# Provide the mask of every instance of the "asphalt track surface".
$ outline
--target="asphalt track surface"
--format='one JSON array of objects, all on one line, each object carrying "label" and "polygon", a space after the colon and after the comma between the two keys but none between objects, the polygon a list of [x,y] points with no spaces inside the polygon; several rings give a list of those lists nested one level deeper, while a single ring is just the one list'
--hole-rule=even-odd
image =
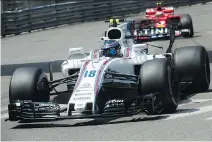
[{"label": "asphalt track surface", "polygon": [[[1,83],[2,87],[1,98],[1,136],[2,140],[34,140],[32,141],[41,140],[45,141],[48,140],[60,141],[64,140],[68,141],[79,140],[162,140],[208,140],[212,141],[212,85],[210,86],[210,90],[207,92],[191,95],[184,98],[179,106],[177,113],[168,115],[149,117],[151,116],[139,115],[132,117],[114,119],[104,119],[96,121],[88,120],[68,120],[51,123],[20,124],[13,122],[4,122],[4,120],[7,116],[8,92],[8,87],[10,76],[15,68],[23,66],[37,66],[42,67],[47,73],[46,61],[57,59],[67,59],[68,55],[68,48],[82,46],[85,48],[85,52],[89,51],[90,49],[99,48],[99,37],[109,25],[99,21],[97,22],[93,22],[80,24],[54,29],[6,38],[2,39],[2,70]],[[188,13],[192,15],[195,32],[195,37],[188,39],[181,38],[176,40],[175,44],[175,48],[178,48],[189,45],[203,45],[208,51],[210,57],[210,61],[212,64],[212,30],[211,26],[212,8],[212,4],[205,5],[198,5],[190,7],[182,7],[175,12],[178,13]],[[160,53],[165,52],[152,47],[149,52],[154,53]],[[156,44],[167,46],[168,41],[157,41]],[[57,77],[60,77],[59,73],[55,73]],[[58,72],[61,70],[57,69],[56,71]]]}]

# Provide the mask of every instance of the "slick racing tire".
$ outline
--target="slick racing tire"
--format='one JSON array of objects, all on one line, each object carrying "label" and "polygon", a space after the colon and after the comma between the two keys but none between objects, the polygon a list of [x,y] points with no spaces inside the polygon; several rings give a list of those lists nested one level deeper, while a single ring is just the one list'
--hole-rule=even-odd
[{"label": "slick racing tire", "polygon": [[36,102],[48,102],[50,98],[50,94],[48,80],[47,76],[43,73],[42,69],[38,68],[30,67],[23,67],[25,68],[20,68],[16,69],[10,81],[9,92],[9,99],[10,103],[17,100],[28,100]]},{"label": "slick racing tire", "polygon": [[191,82],[191,84],[183,90],[182,91],[182,92],[189,93],[194,93],[206,91],[208,90],[210,83],[210,67],[208,54],[206,50],[203,46],[187,46],[189,47],[184,47],[176,49],[174,53],[174,58],[177,72],[179,77],[179,81],[182,82]]},{"label": "slick racing tire", "polygon": [[183,33],[182,36],[185,37],[193,37],[194,33],[193,24],[191,16],[188,14],[184,14],[186,15],[182,15],[181,20],[181,25],[180,23],[181,27],[180,25],[181,29],[188,29],[191,31],[188,33]]},{"label": "slick racing tire", "polygon": [[[156,100],[154,100],[163,106],[160,107],[164,110],[160,112],[162,113],[171,113],[175,112],[178,106],[179,100],[180,102],[179,87],[179,83],[178,79],[177,74],[173,66],[169,60],[165,58],[161,58],[163,59],[158,59],[146,61],[141,67],[140,72],[140,90],[142,94],[146,94],[157,93]],[[148,110],[150,108],[147,108],[148,114],[153,115],[151,114],[155,114],[155,112],[151,110]]]}]

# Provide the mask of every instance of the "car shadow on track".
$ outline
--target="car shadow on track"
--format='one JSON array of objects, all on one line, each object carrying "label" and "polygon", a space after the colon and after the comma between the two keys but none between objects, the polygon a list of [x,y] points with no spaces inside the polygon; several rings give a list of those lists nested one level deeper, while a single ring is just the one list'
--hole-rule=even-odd
[{"label": "car shadow on track", "polygon": [[52,124],[47,123],[37,124],[22,124],[14,127],[11,129],[26,129],[31,128],[29,129],[36,128],[46,128],[63,127],[70,127],[89,126],[104,125],[113,124],[130,123],[136,122],[149,121],[154,121],[167,118],[167,116],[155,116],[153,117],[138,118],[134,118],[129,120],[123,120],[111,122],[109,121],[115,120],[114,118],[110,119],[106,118],[108,119],[101,119],[93,120],[85,122],[81,122],[73,124],[56,124],[50,123]]},{"label": "car shadow on track", "polygon": [[188,113],[199,111],[201,109],[178,109],[177,112],[173,113],[175,114],[179,114]]},{"label": "car shadow on track", "polygon": [[[196,95],[196,93],[191,93],[193,94],[185,94],[181,95],[180,101],[179,105],[184,104],[186,104],[192,102],[192,100],[190,98]],[[212,89],[210,89],[204,92],[201,92],[202,94],[212,92]],[[196,102],[194,103],[198,103],[200,102]]]},{"label": "car shadow on track", "polygon": [[207,90],[209,91],[203,92],[204,93],[212,92],[212,89]]}]

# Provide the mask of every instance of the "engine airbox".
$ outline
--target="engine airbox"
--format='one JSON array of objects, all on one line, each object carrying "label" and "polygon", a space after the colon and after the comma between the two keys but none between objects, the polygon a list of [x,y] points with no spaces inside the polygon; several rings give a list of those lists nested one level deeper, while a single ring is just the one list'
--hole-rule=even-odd
[{"label": "engine airbox", "polygon": [[123,33],[121,29],[117,28],[110,28],[107,32],[106,36],[110,39],[114,39],[115,40],[123,38]]}]

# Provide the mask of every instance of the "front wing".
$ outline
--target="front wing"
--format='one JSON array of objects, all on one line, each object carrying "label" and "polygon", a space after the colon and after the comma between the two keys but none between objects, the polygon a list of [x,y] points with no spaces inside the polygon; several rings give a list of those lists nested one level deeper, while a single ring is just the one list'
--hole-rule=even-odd
[{"label": "front wing", "polygon": [[[67,108],[61,108],[60,105],[52,102],[34,102],[25,100],[17,101],[10,103],[8,106],[9,119],[5,119],[7,120],[14,121],[19,121],[23,123],[42,121],[55,121],[69,119],[78,119],[89,118],[96,119],[94,118],[115,117],[122,117],[135,115],[142,112],[146,114],[146,105],[153,105],[152,102],[154,101],[150,101],[148,100],[152,100],[154,95],[150,94],[151,95],[137,96],[136,98],[132,98],[133,102],[137,100],[138,101],[140,105],[131,107],[129,107],[128,103],[124,103],[124,110],[116,112],[105,112],[101,114],[95,113],[90,113],[75,115],[71,115],[67,112]],[[130,89],[137,88],[135,84],[136,82],[137,76],[127,75],[119,74],[112,71],[111,71],[107,73],[110,74],[117,75],[111,79],[110,77],[105,79],[105,80],[106,81],[102,83],[107,87],[111,87],[132,88]],[[114,79],[118,81],[117,79],[121,79],[123,83],[123,80],[131,82],[131,83],[126,83],[129,85],[124,84],[120,84],[120,82],[114,82]],[[187,86],[187,84],[181,83],[183,88]],[[104,75],[107,76],[107,74]],[[112,87],[111,85],[112,82]]]},{"label": "front wing", "polygon": [[[83,112],[79,112],[79,114],[77,114],[73,111],[69,112],[66,110],[70,110],[72,109],[68,109],[68,104],[66,104],[66,108],[65,109],[61,109],[60,105],[56,103],[52,102],[34,102],[27,100],[18,100],[20,101],[15,101],[10,103],[8,106],[9,119],[6,120],[15,121],[27,122],[44,121],[52,121],[68,119],[92,118],[107,117],[120,117],[133,115],[137,113],[143,111],[144,113],[145,109],[143,105],[136,106],[135,108],[128,107],[128,103],[124,103],[124,109],[120,111],[116,112],[109,112],[107,111],[103,113],[99,114],[100,113],[95,111]],[[111,87],[131,89],[137,88],[137,76],[135,75],[121,74],[116,72],[112,70],[108,70],[105,75],[105,78],[103,83],[104,87],[108,87],[111,88]],[[136,98],[132,98],[132,101],[140,100],[143,97],[138,97],[138,99],[136,95]],[[112,75],[114,77],[109,77]],[[125,98],[128,100],[130,99]],[[124,97],[123,100],[125,99]]]},{"label": "front wing", "polygon": [[21,101],[17,101],[19,102],[12,103],[8,105],[9,116],[10,117],[4,121],[6,121],[10,120],[11,121],[20,121],[20,123],[40,122],[51,121],[55,121],[69,119],[78,119],[91,118],[89,119],[108,117],[125,117],[135,115],[143,111],[144,109],[141,108],[134,111],[129,111],[112,113],[94,114],[86,114],[74,115],[70,116],[65,113],[65,116],[62,112],[66,111],[59,108],[61,107],[57,104],[50,102],[39,102]]}]

